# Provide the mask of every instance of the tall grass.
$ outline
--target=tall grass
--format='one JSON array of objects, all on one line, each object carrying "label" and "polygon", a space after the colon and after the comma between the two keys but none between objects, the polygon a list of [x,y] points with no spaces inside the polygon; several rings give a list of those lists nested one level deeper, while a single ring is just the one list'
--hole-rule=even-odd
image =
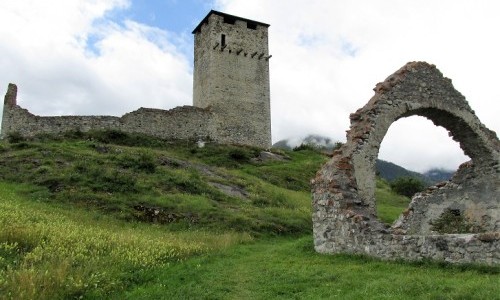
[{"label": "tall grass", "polygon": [[49,299],[81,296],[90,291],[102,296],[126,286],[128,273],[167,266],[171,263],[196,255],[227,247],[234,244],[250,240],[249,235],[227,232],[218,234],[201,231],[168,232],[160,226],[121,222],[111,218],[82,210],[66,211],[56,207],[30,202],[19,197],[13,190],[16,186],[0,183],[0,273],[0,298],[11,299]]},{"label": "tall grass", "polygon": [[[32,198],[63,205],[68,208],[81,207],[97,210],[124,220],[136,220],[147,222],[169,223],[170,227],[183,228],[192,227],[249,232],[255,235],[269,235],[298,234],[311,232],[309,181],[314,169],[318,167],[325,158],[317,152],[297,151],[290,154],[291,158],[285,161],[254,162],[255,149],[246,147],[214,145],[210,144],[193,152],[183,143],[170,143],[167,149],[133,147],[110,144],[97,144],[93,141],[50,140],[45,142],[25,141],[20,149],[19,143],[6,145],[0,156],[0,180],[33,185],[33,190],[25,192]],[[233,195],[212,184],[223,184],[229,189],[239,189],[243,196]],[[107,134],[113,139],[124,138],[118,134]],[[154,216],[150,212],[158,210],[159,214]]]}]

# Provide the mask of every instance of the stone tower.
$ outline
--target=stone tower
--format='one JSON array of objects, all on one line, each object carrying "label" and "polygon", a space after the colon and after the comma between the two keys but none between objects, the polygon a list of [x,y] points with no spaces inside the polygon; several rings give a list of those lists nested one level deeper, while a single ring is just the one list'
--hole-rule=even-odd
[{"label": "stone tower", "polygon": [[269,63],[270,56],[268,50],[268,29],[269,25],[212,10],[208,14],[193,31],[195,39],[194,46],[194,77],[193,98],[194,106],[204,108],[210,107],[215,116],[213,124],[217,142],[253,145],[267,148],[271,146]]}]

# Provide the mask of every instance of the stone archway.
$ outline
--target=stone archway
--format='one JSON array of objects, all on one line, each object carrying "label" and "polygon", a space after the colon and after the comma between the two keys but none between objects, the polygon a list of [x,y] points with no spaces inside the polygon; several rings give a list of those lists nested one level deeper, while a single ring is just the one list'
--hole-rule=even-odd
[{"label": "stone archway", "polygon": [[[318,252],[329,253],[343,252],[364,253],[384,258],[406,258],[413,259],[430,258],[443,259],[453,262],[466,262],[473,261],[494,264],[500,263],[500,254],[498,250],[500,242],[500,208],[499,203],[500,143],[495,132],[489,130],[479,121],[463,96],[454,89],[450,79],[445,78],[435,66],[422,62],[410,62],[374,88],[375,94],[367,104],[350,116],[351,126],[347,134],[347,141],[320,170],[313,182],[313,215],[315,248]],[[381,143],[390,125],[398,119],[413,115],[424,116],[438,126],[443,126],[471,160],[461,166],[452,180],[415,196],[407,211],[391,228],[377,220],[375,211],[375,163]],[[468,216],[472,221],[482,223],[483,233],[456,235],[440,235],[431,231],[429,224],[448,208]]]}]

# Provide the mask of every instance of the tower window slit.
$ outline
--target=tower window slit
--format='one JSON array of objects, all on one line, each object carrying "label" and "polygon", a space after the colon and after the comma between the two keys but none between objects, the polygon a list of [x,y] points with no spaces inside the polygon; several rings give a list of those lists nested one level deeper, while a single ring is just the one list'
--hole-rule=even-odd
[{"label": "tower window slit", "polygon": [[250,29],[255,30],[257,29],[257,25],[256,23],[248,22],[247,23],[247,28]]},{"label": "tower window slit", "polygon": [[236,18],[231,16],[225,16],[223,20],[224,23],[234,25],[236,21]]}]

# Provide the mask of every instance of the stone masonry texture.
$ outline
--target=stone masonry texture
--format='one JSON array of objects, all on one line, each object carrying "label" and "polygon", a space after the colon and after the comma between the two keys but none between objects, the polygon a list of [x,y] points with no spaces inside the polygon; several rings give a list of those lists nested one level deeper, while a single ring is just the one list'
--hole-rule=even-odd
[{"label": "stone masonry texture", "polygon": [[212,138],[213,134],[211,124],[212,114],[211,110],[187,106],[179,107],[169,110],[152,109],[142,108],[121,117],[107,116],[65,116],[43,117],[35,115],[17,105],[11,106],[5,100],[2,123],[2,137],[6,137],[10,133],[18,133],[25,137],[31,137],[41,134],[60,134],[70,131],[109,130],[118,130],[131,133],[139,133],[166,139],[206,140]]},{"label": "stone masonry texture", "polygon": [[93,130],[120,130],[125,132],[140,133],[166,139],[211,140],[219,143],[249,145],[264,148],[271,148],[270,98],[269,79],[268,30],[269,25],[215,11],[211,11],[196,28],[193,32],[195,36],[195,47],[193,98],[194,106],[185,106],[167,110],[144,108],[128,113],[121,117],[105,116],[38,116],[17,105],[17,86],[10,83],[5,97],[1,133],[2,139],[14,132],[29,137],[44,133],[57,134],[72,130],[88,131]]},{"label": "stone masonry texture", "polygon": [[268,40],[268,29],[269,25],[233,16],[218,12],[212,11],[193,32],[195,36],[195,43],[194,64],[195,68],[194,77],[193,100],[194,106],[203,108],[210,107],[214,113],[214,125],[221,142],[248,144],[244,141],[252,141],[252,144],[265,148],[270,148],[271,142],[270,97]]},{"label": "stone masonry texture", "polygon": [[[488,129],[479,121],[463,96],[454,89],[450,79],[445,78],[435,66],[424,62],[410,62],[375,87],[375,94],[363,108],[350,115],[351,126],[347,134],[347,141],[318,172],[312,183],[313,224],[314,244],[316,251],[323,253],[337,253],[341,252],[366,254],[385,259],[405,259],[414,260],[431,259],[457,263],[480,263],[492,265],[500,263],[500,215],[499,211],[500,163],[500,143],[495,132]],[[375,163],[381,143],[390,125],[400,118],[413,115],[423,116],[431,120],[435,125],[444,127],[472,160],[462,165],[450,181],[438,184],[414,196],[408,208],[391,227],[377,220],[375,195]],[[461,216],[476,230],[461,234],[444,234],[434,231],[431,225],[448,211]]]}]

